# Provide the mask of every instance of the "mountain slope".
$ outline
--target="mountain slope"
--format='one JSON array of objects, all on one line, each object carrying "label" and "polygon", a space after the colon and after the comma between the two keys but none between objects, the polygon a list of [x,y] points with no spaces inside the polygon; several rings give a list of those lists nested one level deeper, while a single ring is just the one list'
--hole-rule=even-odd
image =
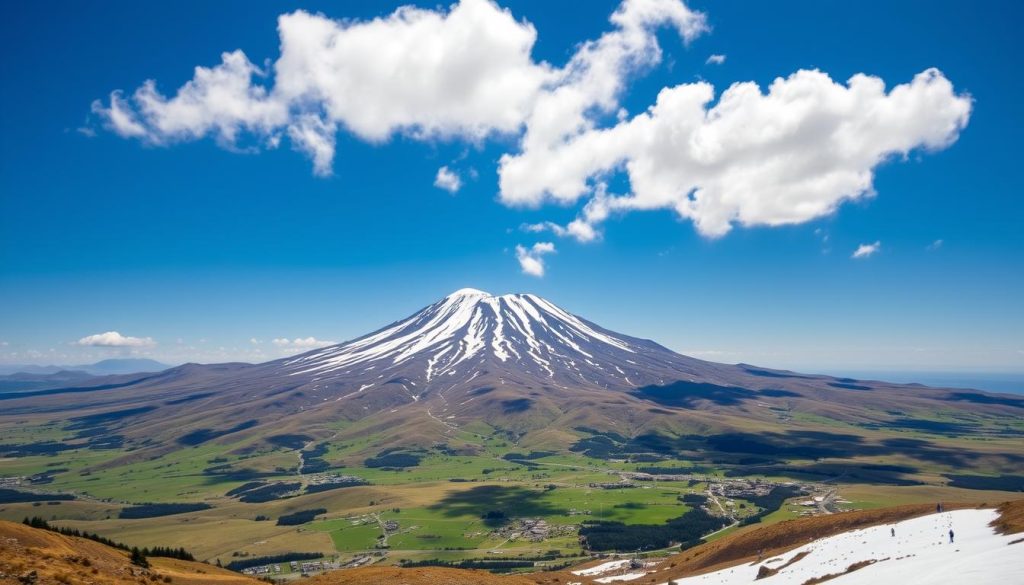
[{"label": "mountain slope", "polygon": [[[1002,504],[997,510],[949,504],[943,514],[935,514],[933,505],[902,506],[793,520],[770,526],[756,526],[665,558],[649,558],[650,566],[631,567],[630,560],[601,560],[559,571],[502,576],[479,571],[433,567],[407,569],[379,566],[333,571],[295,583],[314,585],[364,585],[387,583],[468,585],[473,584],[509,585],[575,583],[586,585],[610,583],[721,584],[761,582],[798,584],[833,574],[835,583],[960,583],[970,579],[978,583],[1011,583],[1024,569],[1023,541],[1020,537],[1024,499]],[[0,520],[0,585],[23,585],[28,582],[47,585],[52,583],[114,585],[164,580],[187,585],[254,585],[262,581],[205,564],[152,557],[148,571],[130,564],[127,553],[90,540],[67,536]],[[955,529],[956,545],[948,544],[947,530]]]},{"label": "mountain slope", "polygon": [[[531,294],[493,296],[474,289],[462,289],[404,319],[352,341],[263,364],[189,364],[150,374],[118,377],[109,383],[0,396],[6,415],[95,420],[92,436],[116,435],[135,448],[126,458],[151,456],[204,442],[260,442],[264,437],[284,433],[300,434],[314,440],[374,437],[356,457],[399,446],[429,447],[442,443],[471,449],[476,442],[464,430],[471,425],[510,437],[523,446],[566,449],[594,432],[618,456],[666,449],[693,454],[719,453],[739,461],[778,451],[810,459],[853,453],[881,456],[896,454],[954,465],[1020,464],[1022,458],[1005,443],[1024,433],[1020,420],[1024,399],[1006,395],[810,375],[751,366],[720,364],[683,356],[653,342],[612,332]],[[894,438],[893,432],[922,431],[951,436],[984,436],[993,440],[971,445],[979,453],[967,457],[962,447]],[[953,422],[928,418],[936,412],[957,412]]]},{"label": "mountain slope", "polygon": [[131,564],[128,553],[88,539],[73,537],[0,520],[0,585],[48,584],[81,585],[89,584],[106,585],[124,585],[145,582],[165,582],[186,585],[256,585],[262,582],[243,575],[202,563],[155,557],[149,557],[150,568],[144,569]]}]

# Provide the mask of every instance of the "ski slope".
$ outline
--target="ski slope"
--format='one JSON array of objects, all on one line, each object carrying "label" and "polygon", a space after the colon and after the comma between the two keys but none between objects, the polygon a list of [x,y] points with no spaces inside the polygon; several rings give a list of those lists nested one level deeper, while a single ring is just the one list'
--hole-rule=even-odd
[{"label": "ski slope", "polygon": [[[801,585],[809,580],[831,574],[840,575],[828,581],[829,585],[985,585],[989,584],[1010,585],[1024,584],[1024,542],[1010,543],[1024,539],[1024,534],[1006,535],[996,534],[988,524],[998,517],[995,510],[957,510],[849,532],[815,541],[779,556],[703,575],[670,581],[674,585],[747,585],[754,583],[761,565],[780,570],[776,574],[756,581],[757,585]],[[851,572],[846,572],[851,565],[873,561],[873,563]],[[805,551],[809,554],[787,566],[783,566]],[[949,541],[949,529],[955,532],[954,544]]]}]

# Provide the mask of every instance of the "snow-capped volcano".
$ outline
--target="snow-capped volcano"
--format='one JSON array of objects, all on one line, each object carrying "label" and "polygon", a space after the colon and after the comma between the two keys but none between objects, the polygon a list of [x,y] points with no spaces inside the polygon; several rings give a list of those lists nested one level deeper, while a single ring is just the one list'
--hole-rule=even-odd
[{"label": "snow-capped volcano", "polygon": [[[465,288],[375,332],[341,344],[259,364],[187,364],[156,373],[102,379],[99,386],[64,388],[0,395],[8,414],[68,412],[67,417],[104,410],[131,414],[131,423],[116,430],[142,446],[159,436],[161,448],[192,440],[191,436],[295,433],[297,429],[310,436],[371,438],[366,450],[401,445],[465,444],[465,436],[500,436],[516,442],[534,432],[539,446],[570,446],[582,428],[608,432],[601,449],[626,450],[625,437],[654,433],[685,434],[692,437],[745,429],[748,423],[779,430],[770,433],[772,444],[727,439],[726,448],[759,454],[777,444],[800,450],[820,435],[790,435],[786,425],[798,411],[862,425],[899,424],[900,413],[954,408],[984,416],[1017,417],[1024,403],[1015,397],[802,374],[739,364],[713,363],[678,354],[656,343],[610,331],[532,294],[495,295]],[[888,453],[889,446],[864,444],[875,453]],[[920,446],[922,457],[936,454]]]},{"label": "snow-capped volcano", "polygon": [[494,295],[468,287],[457,291],[411,316],[358,339],[308,353],[288,361],[284,367],[293,375],[312,375],[322,380],[371,374],[377,379],[401,375],[424,386],[491,372],[540,378],[549,382],[564,383],[570,380],[605,387],[615,386],[630,387],[661,381],[671,372],[670,379],[683,378],[692,373],[693,361],[654,343],[611,332],[566,311],[547,300],[532,294]]}]

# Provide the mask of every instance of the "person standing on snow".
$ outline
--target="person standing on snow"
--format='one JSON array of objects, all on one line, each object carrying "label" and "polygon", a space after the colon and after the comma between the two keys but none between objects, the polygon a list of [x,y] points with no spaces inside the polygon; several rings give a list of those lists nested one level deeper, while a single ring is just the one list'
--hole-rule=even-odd
[{"label": "person standing on snow", "polygon": [[953,529],[950,529],[949,532],[949,538],[950,544],[954,543],[954,533]]}]

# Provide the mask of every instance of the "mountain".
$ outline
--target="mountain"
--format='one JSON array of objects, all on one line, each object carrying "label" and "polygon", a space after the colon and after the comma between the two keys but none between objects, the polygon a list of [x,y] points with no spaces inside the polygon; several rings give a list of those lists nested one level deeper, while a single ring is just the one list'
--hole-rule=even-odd
[{"label": "mountain", "polygon": [[[493,295],[465,288],[375,332],[341,344],[262,364],[187,364],[159,372],[115,377],[102,383],[1,395],[8,415],[45,414],[47,418],[105,416],[103,429],[138,447],[131,456],[155,456],[191,443],[229,441],[257,444],[276,434],[300,434],[310,441],[372,438],[347,456],[351,462],[390,448],[427,448],[444,443],[454,449],[479,449],[467,433],[502,435],[524,447],[570,449],[616,458],[670,451],[717,462],[772,461],[763,455],[782,450],[790,459],[897,454],[914,459],[969,465],[1017,463],[1016,455],[997,448],[1000,442],[1024,435],[1020,420],[1024,397],[805,374],[739,364],[720,364],[680,355],[656,343],[610,331],[533,294]],[[997,440],[970,457],[964,453],[976,445],[956,446],[899,438],[904,432],[931,432],[952,437],[970,435]]]},{"label": "mountain", "polygon": [[94,375],[107,375],[128,374],[144,372],[156,372],[164,370],[171,366],[151,359],[143,358],[113,358],[102,360],[96,363],[76,366],[69,366],[63,369],[84,371]]},{"label": "mountain", "polygon": [[436,388],[453,388],[486,380],[525,387],[543,386],[624,390],[679,379],[725,380],[715,365],[679,355],[655,343],[615,333],[569,313],[546,300],[531,294],[492,295],[475,289],[461,289],[409,317],[356,340],[314,351],[279,364],[283,371],[295,376],[309,376],[321,383],[374,384],[393,379],[409,386],[412,398]]},{"label": "mountain", "polygon": [[0,365],[0,375],[5,376],[21,374],[26,374],[42,376],[70,372],[78,372],[96,376],[107,375],[128,374],[142,372],[154,372],[166,369],[171,366],[151,359],[139,358],[112,358],[89,364],[56,366],[58,365],[43,366],[24,364]]},{"label": "mountain", "polygon": [[104,386],[108,384],[123,381],[119,376],[156,372],[167,369],[169,366],[150,359],[108,359],[92,364],[72,366],[5,366],[1,371],[14,371],[14,373],[0,374],[0,394],[58,389],[69,386],[82,387]]}]

